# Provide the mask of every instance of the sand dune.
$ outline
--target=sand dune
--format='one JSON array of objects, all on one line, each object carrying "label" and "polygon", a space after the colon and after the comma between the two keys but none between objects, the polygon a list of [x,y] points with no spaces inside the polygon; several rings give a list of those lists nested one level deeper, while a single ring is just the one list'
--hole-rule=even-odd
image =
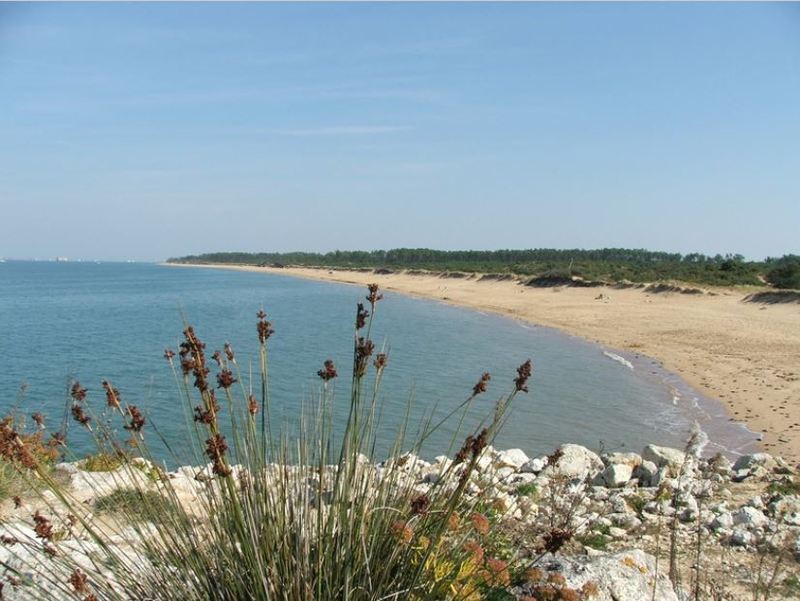
[{"label": "sand dune", "polygon": [[534,323],[550,326],[614,348],[635,351],[661,361],[666,368],[679,374],[692,386],[727,406],[733,419],[745,422],[754,432],[763,432],[763,448],[792,461],[800,461],[800,304],[792,303],[767,305],[741,302],[753,290],[733,289],[713,289],[714,295],[690,295],[675,293],[647,293],[637,289],[581,288],[530,288],[513,281],[444,278],[433,275],[383,274],[302,268],[267,268],[244,266],[227,266],[224,268],[270,273],[355,284],[378,283],[385,289],[512,316]]}]

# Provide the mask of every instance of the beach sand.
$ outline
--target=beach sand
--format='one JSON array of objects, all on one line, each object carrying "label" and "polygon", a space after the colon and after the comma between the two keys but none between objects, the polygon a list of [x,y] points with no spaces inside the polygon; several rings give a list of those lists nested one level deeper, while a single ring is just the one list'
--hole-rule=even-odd
[{"label": "beach sand", "polygon": [[714,288],[714,295],[691,295],[676,293],[647,293],[639,289],[583,288],[530,288],[513,281],[482,281],[400,273],[379,275],[370,272],[332,271],[321,269],[214,265],[223,268],[268,273],[355,284],[377,283],[385,290],[448,302],[457,305],[512,316],[529,322],[553,327],[609,347],[643,354],[658,360],[700,392],[723,403],[728,409],[732,419],[746,423],[755,433],[763,433],[763,449],[793,462],[800,462],[800,303],[768,305],[742,302],[743,297],[754,290]]}]

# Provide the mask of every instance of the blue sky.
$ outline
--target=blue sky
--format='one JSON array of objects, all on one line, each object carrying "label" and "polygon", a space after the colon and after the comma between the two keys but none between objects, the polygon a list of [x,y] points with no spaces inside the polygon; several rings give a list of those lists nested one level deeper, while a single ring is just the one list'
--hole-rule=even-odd
[{"label": "blue sky", "polygon": [[12,4],[0,2],[0,256],[159,260],[171,256],[215,250],[325,250],[428,246],[437,248],[636,247],[687,252],[740,252],[753,259],[800,250],[800,4]]}]

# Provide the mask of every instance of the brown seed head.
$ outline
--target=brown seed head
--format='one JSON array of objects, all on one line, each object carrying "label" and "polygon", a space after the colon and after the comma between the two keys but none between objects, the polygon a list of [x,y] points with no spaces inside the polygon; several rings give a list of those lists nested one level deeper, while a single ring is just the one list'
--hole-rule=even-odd
[{"label": "brown seed head", "polygon": [[169,361],[175,356],[175,352],[170,349],[166,348],[164,352],[164,358]]},{"label": "brown seed head", "polygon": [[365,310],[363,303],[358,303],[357,305],[356,326],[356,330],[359,330],[365,327],[367,318],[369,317],[369,312]]},{"label": "brown seed head", "polygon": [[479,381],[478,381],[473,388],[473,395],[476,396],[479,394],[486,392],[488,383],[491,378],[490,373],[484,372]]},{"label": "brown seed head", "polygon": [[469,541],[464,544],[464,549],[468,554],[472,556],[473,560],[478,564],[482,564],[484,559],[484,551],[480,544],[476,541]]},{"label": "brown seed head", "polygon": [[356,376],[360,377],[364,376],[367,370],[369,359],[373,352],[374,348],[372,341],[363,337],[359,337],[356,346]]},{"label": "brown seed head", "polygon": [[260,343],[264,344],[274,332],[274,330],[271,323],[266,320],[266,315],[262,309],[257,314],[258,319],[257,326],[257,330]]},{"label": "brown seed head", "polygon": [[515,390],[518,392],[528,392],[527,381],[530,377],[532,373],[532,361],[529,359],[521,365],[517,370],[517,376],[514,380],[515,384]]},{"label": "brown seed head", "polygon": [[107,403],[108,406],[114,408],[120,408],[120,400],[119,391],[111,385],[107,380],[102,381],[102,385],[105,391]]},{"label": "brown seed head", "polygon": [[84,400],[88,391],[84,388],[82,388],[79,382],[75,381],[72,386],[70,392],[71,397],[77,402],[80,402]]},{"label": "brown seed head", "polygon": [[227,443],[224,437],[220,434],[216,434],[211,438],[207,439],[206,444],[206,455],[212,460],[217,460],[223,458],[228,449]]},{"label": "brown seed head", "polygon": [[473,527],[477,533],[484,536],[489,533],[490,527],[489,520],[482,514],[475,512],[470,517]]},{"label": "brown seed head", "polygon": [[318,370],[317,374],[325,383],[339,376],[335,366],[334,362],[330,359],[324,361],[324,366],[322,370]]},{"label": "brown seed head", "polygon": [[145,418],[139,409],[133,405],[128,405],[127,410],[128,415],[130,418],[130,423],[124,426],[125,429],[131,431],[138,433],[140,433],[146,422]]},{"label": "brown seed head", "polygon": [[53,534],[52,524],[49,519],[42,515],[40,511],[37,510],[33,517],[35,525],[34,531],[35,531],[37,537],[42,539],[48,541],[52,538]]},{"label": "brown seed head", "polygon": [[235,356],[234,352],[230,343],[226,342],[224,345],[224,351],[227,358],[229,362],[235,362]]},{"label": "brown seed head", "polygon": [[32,419],[37,425],[41,429],[45,429],[45,418],[43,414],[39,412],[34,412],[31,417]]},{"label": "brown seed head", "polygon": [[427,514],[430,507],[431,503],[430,497],[426,494],[423,493],[413,498],[410,503],[411,507],[411,510],[414,515],[423,515]]},{"label": "brown seed head", "polygon": [[554,528],[544,535],[542,547],[544,551],[555,554],[557,552],[572,538],[573,534],[570,530],[558,528]]},{"label": "brown seed head", "polygon": [[224,369],[217,375],[218,388],[222,388],[225,389],[229,388],[237,381],[230,370]]},{"label": "brown seed head", "polygon": [[484,428],[473,441],[472,446],[472,452],[474,457],[479,456],[481,452],[485,449],[488,443],[488,429]]},{"label": "brown seed head", "polygon": [[211,424],[216,420],[216,416],[219,412],[220,408],[213,390],[210,390],[208,396],[209,402],[209,406],[207,407],[198,406],[194,408],[194,421],[201,423],[208,425]]},{"label": "brown seed head", "polygon": [[455,464],[459,464],[465,462],[469,456],[470,456],[474,440],[474,438],[472,435],[468,435],[465,440],[461,448],[457,453],[454,460]]},{"label": "brown seed head", "polygon": [[87,592],[88,576],[77,567],[72,573],[69,579],[69,583],[71,584],[76,594],[77,593],[83,593]]},{"label": "brown seed head", "polygon": [[248,411],[250,415],[254,415],[259,411],[259,406],[255,396],[251,393],[248,398]]},{"label": "brown seed head", "polygon": [[72,406],[71,411],[72,415],[76,422],[88,428],[92,418],[88,416],[85,412],[82,405],[76,402]]},{"label": "brown seed head", "polygon": [[457,513],[453,512],[448,518],[448,523],[447,525],[449,530],[453,531],[457,530],[460,525],[461,521],[460,517]]},{"label": "brown seed head", "polygon": [[383,295],[379,293],[379,286],[376,282],[368,285],[369,294],[366,298],[374,309],[375,304],[383,298]]},{"label": "brown seed head", "polygon": [[184,331],[185,341],[181,343],[179,354],[181,358],[181,366],[185,377],[191,372],[195,377],[194,386],[202,392],[207,391],[209,387],[207,377],[210,370],[206,367],[205,350],[206,346],[196,335],[192,326],[188,326]]},{"label": "brown seed head", "polygon": [[497,587],[508,586],[510,583],[510,575],[507,562],[496,558],[488,558],[486,561],[486,569],[482,574],[485,582],[490,586]]},{"label": "brown seed head", "polygon": [[407,523],[403,521],[397,521],[391,524],[390,529],[392,536],[399,542],[404,545],[409,544],[413,538],[413,531]]},{"label": "brown seed head", "polygon": [[388,357],[386,353],[378,353],[374,362],[373,363],[376,369],[380,371],[386,367],[388,361]]}]

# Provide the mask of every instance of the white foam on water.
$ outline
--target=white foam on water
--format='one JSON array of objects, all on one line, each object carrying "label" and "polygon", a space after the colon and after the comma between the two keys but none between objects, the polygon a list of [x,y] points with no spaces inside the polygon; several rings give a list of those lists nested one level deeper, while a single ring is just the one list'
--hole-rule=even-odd
[{"label": "white foam on water", "polygon": [[691,436],[693,440],[692,443],[691,453],[697,457],[702,456],[705,448],[709,443],[710,439],[709,435],[702,429],[697,421],[695,421],[692,431]]},{"label": "white foam on water", "polygon": [[607,351],[603,351],[603,355],[619,363],[632,370],[634,370],[634,367],[632,363],[623,357],[611,352]]}]

